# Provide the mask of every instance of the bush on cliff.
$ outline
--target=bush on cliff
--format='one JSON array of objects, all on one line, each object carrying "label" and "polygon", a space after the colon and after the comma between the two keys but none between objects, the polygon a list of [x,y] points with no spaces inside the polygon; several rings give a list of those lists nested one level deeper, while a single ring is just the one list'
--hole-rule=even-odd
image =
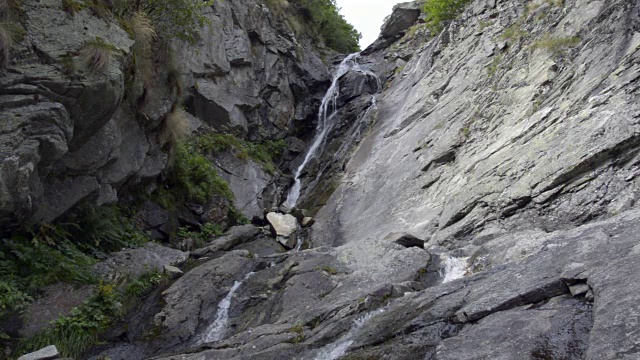
[{"label": "bush on cliff", "polygon": [[427,0],[423,7],[423,12],[427,14],[426,24],[431,29],[432,33],[436,33],[442,30],[447,22],[455,19],[458,15],[471,0]]},{"label": "bush on cliff", "polygon": [[267,3],[270,7],[280,13],[285,3],[290,7],[290,12],[301,19],[311,34],[319,34],[322,39],[328,47],[343,53],[352,53],[360,50],[359,45],[359,40],[362,36],[352,25],[347,22],[341,14],[335,0],[291,0],[287,3],[279,0],[268,0]]}]

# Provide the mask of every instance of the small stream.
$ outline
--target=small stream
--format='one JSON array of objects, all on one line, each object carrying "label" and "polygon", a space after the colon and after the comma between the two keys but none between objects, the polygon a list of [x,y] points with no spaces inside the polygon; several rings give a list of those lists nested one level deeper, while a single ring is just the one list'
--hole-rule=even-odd
[{"label": "small stream", "polygon": [[467,274],[469,265],[468,262],[469,257],[457,258],[452,256],[448,255],[441,255],[441,266],[439,271],[442,278],[442,283],[446,283],[462,278]]},{"label": "small stream", "polygon": [[355,320],[353,325],[347,333],[335,342],[327,345],[321,349],[315,357],[314,360],[335,360],[346,354],[347,351],[354,342],[356,337],[364,325],[373,317],[385,311],[385,307],[380,309],[370,312],[362,316]]},{"label": "small stream", "polygon": [[251,272],[245,276],[243,280],[239,281],[235,281],[229,292],[225,297],[218,305],[218,309],[216,313],[215,321],[206,329],[200,343],[206,343],[218,341],[223,339],[226,333],[229,317],[229,311],[232,299],[235,293],[249,277],[256,273]]}]

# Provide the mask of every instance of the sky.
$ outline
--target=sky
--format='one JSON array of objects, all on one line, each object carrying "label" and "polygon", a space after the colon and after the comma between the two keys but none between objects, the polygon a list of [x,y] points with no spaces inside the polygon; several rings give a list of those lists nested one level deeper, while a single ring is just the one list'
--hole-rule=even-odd
[{"label": "sky", "polygon": [[408,0],[337,0],[337,4],[341,8],[341,12],[349,23],[355,26],[356,29],[362,33],[362,38],[360,41],[361,48],[364,49],[374,41],[378,37],[382,23],[385,17],[391,14],[392,9],[395,4]]}]

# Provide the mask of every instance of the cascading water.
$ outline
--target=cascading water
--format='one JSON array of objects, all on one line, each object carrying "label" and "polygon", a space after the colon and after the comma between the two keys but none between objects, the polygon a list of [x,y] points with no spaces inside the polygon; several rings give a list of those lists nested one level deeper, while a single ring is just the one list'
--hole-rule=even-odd
[{"label": "cascading water", "polygon": [[226,296],[218,305],[215,321],[207,328],[201,341],[201,343],[206,343],[218,341],[224,338],[229,320],[229,311],[232,299],[234,294],[247,279],[255,273],[253,272],[249,272],[242,281],[236,281]]},{"label": "cascading water", "polygon": [[348,56],[341,62],[333,76],[331,85],[322,100],[318,114],[318,120],[315,137],[303,161],[297,169],[295,173],[295,180],[294,184],[290,190],[284,205],[289,208],[295,207],[300,196],[301,188],[300,176],[308,162],[322,152],[323,147],[327,137],[335,122],[337,107],[336,103],[339,96],[339,79],[345,74],[351,70],[359,71],[365,74],[374,76],[378,83],[378,89],[381,88],[380,80],[375,74],[368,70],[364,70],[357,64],[356,60],[360,53],[355,53]]},{"label": "cascading water", "polygon": [[442,255],[441,258],[442,264],[440,270],[440,274],[443,279],[442,283],[446,283],[463,277],[466,275],[468,266],[468,258],[459,258],[453,257],[449,255]]},{"label": "cascading water", "polygon": [[342,337],[337,341],[322,348],[316,356],[314,360],[334,360],[339,358],[346,353],[348,349],[353,343],[359,331],[372,317],[385,311],[385,307],[366,314],[363,316],[355,320],[352,328]]}]

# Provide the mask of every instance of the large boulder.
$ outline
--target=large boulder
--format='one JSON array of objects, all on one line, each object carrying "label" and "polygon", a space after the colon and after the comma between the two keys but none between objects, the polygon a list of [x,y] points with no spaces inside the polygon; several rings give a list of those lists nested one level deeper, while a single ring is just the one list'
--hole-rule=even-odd
[{"label": "large boulder", "polygon": [[206,256],[211,256],[221,251],[226,251],[231,250],[240,245],[248,242],[255,238],[261,232],[260,229],[252,225],[248,224],[249,225],[244,225],[232,227],[229,231],[219,238],[211,239],[210,244],[200,249],[193,251],[192,254],[195,258]]},{"label": "large boulder", "polygon": [[267,214],[267,221],[269,222],[272,234],[274,235],[281,244],[290,249],[296,247],[297,238],[296,234],[298,229],[298,221],[292,214],[283,214],[272,212]]},{"label": "large boulder", "polygon": [[58,358],[60,354],[59,353],[55,345],[51,345],[34,352],[30,353],[19,357],[18,360],[49,360]]},{"label": "large boulder", "polygon": [[151,271],[164,272],[164,265],[179,265],[185,262],[190,254],[179,250],[173,249],[151,242],[140,248],[122,250],[103,262],[99,263],[94,266],[94,272],[101,277],[110,279],[120,275],[138,277]]},{"label": "large boulder", "polygon": [[416,2],[404,2],[406,3],[401,3],[394,6],[392,14],[387,18],[381,28],[380,38],[396,38],[400,36],[417,21],[420,14],[420,5]]}]

